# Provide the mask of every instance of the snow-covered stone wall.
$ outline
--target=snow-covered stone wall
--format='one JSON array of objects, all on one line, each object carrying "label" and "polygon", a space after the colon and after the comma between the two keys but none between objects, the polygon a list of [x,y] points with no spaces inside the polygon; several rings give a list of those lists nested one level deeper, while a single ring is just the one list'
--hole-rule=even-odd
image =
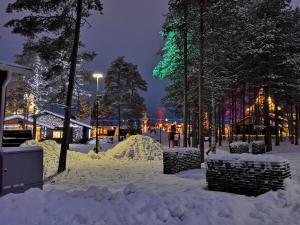
[{"label": "snow-covered stone wall", "polygon": [[256,141],[252,143],[252,154],[262,154],[266,153],[266,147],[264,141]]},{"label": "snow-covered stone wall", "polygon": [[266,153],[266,147],[264,141],[255,141],[251,143],[251,147],[250,149],[250,144],[246,142],[234,142],[229,145],[230,153],[240,153],[238,154],[247,153],[258,154],[262,154]]},{"label": "snow-covered stone wall", "polygon": [[259,156],[247,154],[230,154],[226,155],[218,155],[212,156],[207,159],[207,171],[206,178],[209,190],[217,191],[221,191],[254,196],[260,195],[271,190],[283,189],[285,179],[290,177],[290,167],[288,161],[280,157],[268,155],[259,155]]},{"label": "snow-covered stone wall", "polygon": [[172,149],[164,151],[163,156],[163,157],[164,174],[174,174],[182,171],[194,169],[200,169],[201,167],[201,154],[199,150],[198,149],[190,148],[185,149],[177,148],[176,149]]},{"label": "snow-covered stone wall", "polygon": [[229,145],[230,153],[249,153],[249,144],[246,142],[234,142]]}]

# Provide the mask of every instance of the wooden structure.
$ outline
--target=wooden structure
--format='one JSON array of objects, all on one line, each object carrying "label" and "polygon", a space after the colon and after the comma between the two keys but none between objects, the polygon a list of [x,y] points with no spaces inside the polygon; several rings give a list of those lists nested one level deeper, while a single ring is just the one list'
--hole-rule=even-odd
[{"label": "wooden structure", "polygon": [[[33,116],[36,116],[36,127],[37,125],[36,134],[36,139],[37,141],[50,139],[55,141],[60,142],[62,138],[64,116],[47,110],[45,110],[36,115],[30,115],[26,117],[22,115],[13,115],[5,117],[4,126],[4,130],[33,130],[33,126],[34,120]],[[91,138],[91,131],[92,127],[88,124],[83,123],[73,119],[72,118],[70,123],[72,140],[74,142],[80,142],[84,143]]]}]

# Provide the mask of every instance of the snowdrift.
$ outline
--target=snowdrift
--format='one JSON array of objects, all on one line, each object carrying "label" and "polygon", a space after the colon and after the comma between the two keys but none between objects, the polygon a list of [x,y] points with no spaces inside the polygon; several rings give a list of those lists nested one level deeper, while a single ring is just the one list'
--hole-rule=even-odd
[{"label": "snowdrift", "polygon": [[123,159],[144,160],[162,160],[163,154],[163,150],[160,144],[160,143],[149,137],[140,135],[134,135],[125,140],[121,142],[112,149],[107,151],[105,154],[106,156],[118,159]]},{"label": "snowdrift", "polygon": [[[72,151],[68,151],[67,168],[71,164],[75,164],[81,161],[86,162],[87,166],[90,159],[102,159],[137,160],[162,160],[163,155],[163,151],[161,145],[152,138],[140,135],[135,135],[137,136],[132,136],[125,140],[106,152],[102,152],[95,154],[92,150],[87,154]],[[41,142],[37,142],[33,140],[30,140],[21,145],[21,147],[37,146],[41,146],[43,148],[44,160],[44,177],[50,176],[56,173],[58,166],[60,151],[60,144],[52,140],[49,140]]]},{"label": "snowdrift", "polygon": [[[248,197],[215,192],[206,192],[201,194],[189,191],[183,192],[153,192],[141,191],[134,184],[129,184],[121,191],[117,192],[113,192],[106,188],[100,189],[92,187],[84,191],[80,191],[68,192],[55,190],[47,192],[36,189],[29,190],[24,194],[15,195],[11,194],[0,199],[0,212],[1,224],[12,225],[31,225],[35,224],[52,225],[56,224],[65,225],[78,225],[80,224],[91,225],[97,224],[102,225],[131,225],[135,224],[152,225],[195,225],[200,224],[221,225],[239,225],[243,224],[254,225],[263,225],[267,224],[278,225],[288,224],[289,225],[296,225],[300,223],[300,189],[295,185],[291,185],[287,187],[287,191],[270,192],[255,198]],[[30,207],[23,207],[29,203]]]},{"label": "snowdrift", "polygon": [[[43,161],[44,177],[47,177],[52,175],[56,173],[57,171],[59,161],[60,149],[61,145],[56,142],[52,140],[48,140],[41,142],[37,142],[33,140],[30,140],[21,145],[21,147],[40,146],[43,148]],[[68,156],[67,165],[72,161],[85,160],[88,158],[85,154],[71,151],[68,151]]]},{"label": "snowdrift", "polygon": [[135,136],[131,136],[127,139],[121,142],[113,148],[108,150],[107,152],[96,154],[91,151],[88,153],[89,157],[97,159],[106,157],[108,158],[124,160],[162,160],[163,156],[163,151],[162,146],[158,142],[151,138],[147,136],[137,135],[133,135]]}]

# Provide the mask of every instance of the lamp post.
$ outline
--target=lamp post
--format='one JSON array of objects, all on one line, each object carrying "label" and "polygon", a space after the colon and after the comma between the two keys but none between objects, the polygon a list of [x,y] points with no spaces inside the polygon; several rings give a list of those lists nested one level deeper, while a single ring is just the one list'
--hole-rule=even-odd
[{"label": "lamp post", "polygon": [[28,107],[29,107],[28,105],[29,97],[28,93],[25,93],[24,96],[24,120],[23,127],[24,125],[23,129],[26,130],[27,130],[28,112],[29,114],[28,110],[29,112]]},{"label": "lamp post", "polygon": [[99,102],[98,98],[99,90],[99,79],[104,77],[103,76],[101,73],[95,73],[94,72],[93,77],[96,78],[97,85],[96,88],[96,144],[94,150],[95,153],[98,153],[99,151],[99,138],[98,134],[99,118],[98,120],[99,112]]},{"label": "lamp post", "polygon": [[160,137],[159,141],[161,145],[162,143],[162,123],[160,123],[159,126],[160,133],[159,134],[160,136],[158,137]]}]

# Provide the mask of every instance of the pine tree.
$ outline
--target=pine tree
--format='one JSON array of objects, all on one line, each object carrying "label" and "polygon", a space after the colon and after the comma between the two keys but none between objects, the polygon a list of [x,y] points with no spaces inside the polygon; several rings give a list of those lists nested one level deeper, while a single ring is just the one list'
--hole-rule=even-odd
[{"label": "pine tree", "polygon": [[[119,130],[121,126],[121,119],[129,119],[133,120],[140,119],[144,114],[146,107],[143,97],[140,96],[139,91],[147,91],[147,83],[142,78],[138,70],[137,66],[130,63],[124,61],[124,57],[119,57],[113,61],[111,65],[107,71],[105,79],[105,87],[103,99],[103,106],[109,113],[109,118],[118,118]],[[119,137],[120,140],[120,134]]]},{"label": "pine tree", "polygon": [[83,119],[87,118],[91,116],[91,107],[92,109],[90,102],[86,99],[80,99],[79,102],[78,109],[76,113],[76,119],[80,120]]}]

